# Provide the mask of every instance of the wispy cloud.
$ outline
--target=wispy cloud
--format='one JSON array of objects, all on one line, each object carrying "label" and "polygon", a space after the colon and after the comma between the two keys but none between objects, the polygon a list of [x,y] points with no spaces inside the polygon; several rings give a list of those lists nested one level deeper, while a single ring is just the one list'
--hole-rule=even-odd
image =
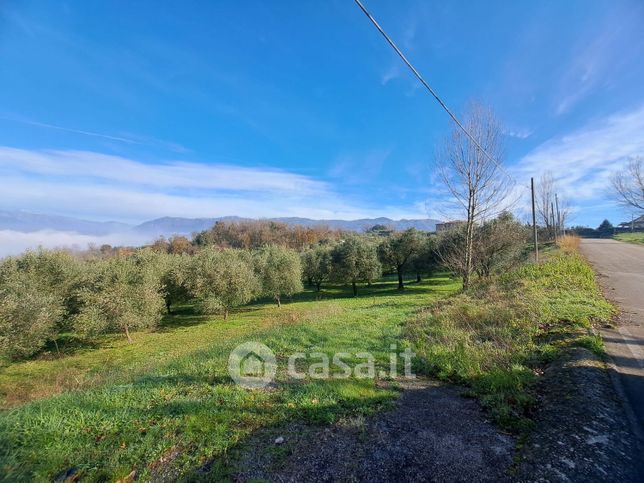
[{"label": "wispy cloud", "polygon": [[627,3],[623,4],[616,3],[599,25],[578,36],[578,40],[571,53],[571,60],[559,79],[559,92],[555,104],[555,113],[559,116],[568,112],[584,99],[601,89],[610,88],[616,78],[627,74],[634,62],[638,62],[644,52],[644,42],[641,35],[642,16],[644,9],[641,5]]},{"label": "wispy cloud", "polygon": [[3,208],[81,216],[93,219],[113,219],[123,221],[139,221],[162,216],[201,217],[235,215],[254,217],[293,216],[348,219],[379,216],[402,217],[423,216],[413,207],[370,205],[339,193],[327,184],[314,178],[286,171],[260,168],[192,163],[181,161],[151,164],[120,157],[85,151],[39,151],[0,147],[0,174],[3,180]]},{"label": "wispy cloud", "polygon": [[517,128],[513,129],[509,129],[504,131],[504,134],[510,137],[512,137],[520,139],[525,139],[529,137],[533,134],[534,131],[526,128]]},{"label": "wispy cloud", "polygon": [[133,145],[138,145],[159,147],[179,153],[186,153],[190,151],[189,149],[176,143],[164,141],[138,136],[130,135],[126,136],[120,135],[115,135],[71,128],[32,120],[21,118],[6,116],[0,116],[0,120],[15,122],[36,127],[92,137]]},{"label": "wispy cloud", "polygon": [[330,177],[338,178],[342,182],[349,184],[361,184],[366,183],[379,176],[385,163],[391,154],[392,149],[376,149],[360,154],[341,154],[335,160],[329,172]]},{"label": "wispy cloud", "polygon": [[313,194],[327,189],[324,183],[293,173],[265,168],[251,168],[220,164],[202,164],[179,161],[149,164],[117,156],[87,151],[27,150],[0,146],[0,169],[32,175],[48,176],[53,182],[53,177],[61,177],[68,181],[92,179],[104,183],[117,183],[121,186],[126,185],[134,185],[168,189],[186,188],[208,190],[241,191],[294,192],[304,194]]},{"label": "wispy cloud", "polygon": [[617,113],[595,121],[569,134],[552,139],[542,144],[520,160],[514,169],[514,175],[520,179],[526,179],[532,176],[539,177],[544,171],[550,171],[557,181],[562,193],[574,204],[597,204],[605,202],[610,183],[610,178],[614,172],[624,167],[630,157],[644,155],[644,105],[634,110]]}]

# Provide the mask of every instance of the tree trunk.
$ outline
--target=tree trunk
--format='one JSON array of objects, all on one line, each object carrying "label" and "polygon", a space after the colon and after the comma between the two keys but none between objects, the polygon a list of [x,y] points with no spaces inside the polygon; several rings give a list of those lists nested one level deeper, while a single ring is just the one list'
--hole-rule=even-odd
[{"label": "tree trunk", "polygon": [[417,283],[420,283],[422,281],[420,272],[417,272]]},{"label": "tree trunk", "polygon": [[124,327],[126,337],[127,337],[129,343],[132,343],[132,339],[130,335],[128,326],[126,323]]},{"label": "tree trunk", "polygon": [[319,283],[316,283],[316,291],[319,292],[320,292],[321,286],[321,282],[317,282]]},{"label": "tree trunk", "polygon": [[470,287],[470,278],[472,270],[474,227],[474,218],[476,207],[475,195],[470,187],[470,191],[468,203],[467,223],[466,230],[466,243],[465,264],[463,278],[463,287],[465,291]]},{"label": "tree trunk", "polygon": [[358,290],[357,291],[357,286],[356,282],[352,282],[352,286],[353,292],[354,297],[357,296]]},{"label": "tree trunk", "polygon": [[275,297],[276,302],[278,306],[278,308],[281,307],[281,302],[280,297],[281,296],[277,295]]},{"label": "tree trunk", "polygon": [[397,268],[398,282],[398,288],[399,290],[403,290],[404,289],[403,276],[402,271],[402,267],[398,266]]},{"label": "tree trunk", "polygon": [[227,321],[229,313],[227,308],[226,310],[225,308],[224,313],[224,321]]},{"label": "tree trunk", "polygon": [[172,314],[171,307],[171,302],[170,300],[166,300],[165,302],[166,308],[168,314]]}]

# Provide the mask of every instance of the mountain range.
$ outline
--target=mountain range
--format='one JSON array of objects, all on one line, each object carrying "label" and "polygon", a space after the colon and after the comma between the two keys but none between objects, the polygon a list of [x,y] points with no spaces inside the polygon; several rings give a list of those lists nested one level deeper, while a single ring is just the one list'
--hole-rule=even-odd
[{"label": "mountain range", "polygon": [[[126,233],[144,236],[151,239],[161,236],[183,235],[188,236],[194,233],[208,229],[218,221],[238,222],[252,219],[232,216],[205,218],[162,217],[135,225],[112,221],[104,222],[91,221],[71,217],[32,213],[20,211],[0,211],[0,230],[7,230],[28,233],[44,231],[71,232],[83,235],[101,236],[118,233]],[[434,231],[438,220],[430,219],[411,219],[393,220],[385,217],[350,220],[316,220],[307,218],[291,217],[269,218],[272,221],[282,222],[291,225],[309,226],[324,225],[334,229],[341,229],[362,232],[375,225],[385,225],[399,231],[410,228],[426,231]]]}]

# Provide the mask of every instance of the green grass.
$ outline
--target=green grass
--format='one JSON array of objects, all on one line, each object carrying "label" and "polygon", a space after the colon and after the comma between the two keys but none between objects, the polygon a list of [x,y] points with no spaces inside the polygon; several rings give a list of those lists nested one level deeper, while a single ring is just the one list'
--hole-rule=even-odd
[{"label": "green grass", "polygon": [[229,455],[248,435],[259,428],[282,424],[296,419],[313,424],[329,423],[339,417],[366,414],[386,406],[398,395],[394,384],[378,384],[374,379],[290,380],[280,371],[275,385],[266,390],[246,390],[233,384],[227,373],[227,356],[237,344],[251,340],[265,343],[276,353],[281,368],[291,353],[313,351],[328,353],[369,351],[375,356],[377,368],[389,369],[390,344],[405,347],[401,335],[405,321],[413,318],[420,308],[459,289],[459,283],[447,277],[436,277],[420,284],[411,283],[403,293],[395,290],[395,283],[382,282],[361,290],[359,298],[348,297],[348,289],[334,286],[320,294],[305,292],[281,308],[262,303],[253,304],[223,320],[196,316],[185,306],[180,314],[167,319],[160,331],[135,333],[132,345],[116,335],[97,340],[92,348],[72,344],[62,345],[60,358],[56,351],[31,361],[0,367],[0,392],[5,409],[0,414],[0,473],[7,481],[50,480],[67,471],[88,480],[115,480],[136,471],[137,477],[151,478],[163,457],[172,454],[172,462],[163,464],[187,478],[201,467],[208,468],[208,478],[225,478]]},{"label": "green grass", "polygon": [[[49,481],[65,471],[90,481],[120,479],[136,470],[137,478],[154,479],[159,468],[186,479],[226,479],[238,449],[253,432],[265,427],[278,427],[294,420],[313,425],[331,423],[339,418],[363,416],[389,406],[397,395],[396,381],[367,379],[292,380],[284,372],[288,356],[295,352],[349,353],[372,352],[376,361],[376,372],[389,369],[390,345],[395,344],[400,352],[409,345],[417,354],[415,372],[468,386],[494,419],[504,428],[520,432],[530,427],[536,381],[544,364],[554,359],[564,347],[582,346],[602,355],[602,340],[590,332],[592,323],[609,321],[615,310],[602,297],[591,268],[580,256],[550,251],[540,265],[525,265],[481,284],[466,293],[457,293],[460,283],[442,275],[419,284],[411,283],[400,293],[391,279],[361,289],[360,297],[352,298],[347,287],[328,287],[320,295],[307,290],[279,309],[264,300],[232,313],[228,321],[195,315],[189,307],[180,307],[177,314],[166,319],[159,331],[134,333],[134,343],[128,344],[121,335],[96,339],[92,346],[84,346],[69,335],[48,353],[35,360],[0,367],[0,457],[0,476],[9,481]],[[227,359],[232,348],[245,341],[265,342],[276,354],[280,368],[275,384],[264,390],[247,390],[233,384],[227,372]]]},{"label": "green grass", "polygon": [[635,232],[633,233],[623,233],[615,235],[614,238],[617,240],[631,243],[640,244],[644,244],[644,232]]},{"label": "green grass", "polygon": [[530,416],[534,408],[533,389],[542,365],[556,357],[560,349],[574,345],[585,347],[599,354],[604,353],[601,339],[590,332],[591,325],[596,322],[608,322],[614,314],[614,308],[603,298],[591,267],[578,255],[552,252],[544,263],[525,265],[488,283],[444,301],[418,315],[407,327],[406,336],[416,348],[419,356],[418,369],[421,373],[470,386],[473,395],[477,396],[499,424],[509,430],[523,431],[531,426]]}]

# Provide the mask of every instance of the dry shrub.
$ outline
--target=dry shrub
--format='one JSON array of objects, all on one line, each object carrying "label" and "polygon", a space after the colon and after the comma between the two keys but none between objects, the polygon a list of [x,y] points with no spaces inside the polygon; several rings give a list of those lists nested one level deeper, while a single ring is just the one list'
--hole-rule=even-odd
[{"label": "dry shrub", "polygon": [[565,252],[573,252],[578,251],[581,239],[578,235],[564,235],[558,239],[557,245]]}]

